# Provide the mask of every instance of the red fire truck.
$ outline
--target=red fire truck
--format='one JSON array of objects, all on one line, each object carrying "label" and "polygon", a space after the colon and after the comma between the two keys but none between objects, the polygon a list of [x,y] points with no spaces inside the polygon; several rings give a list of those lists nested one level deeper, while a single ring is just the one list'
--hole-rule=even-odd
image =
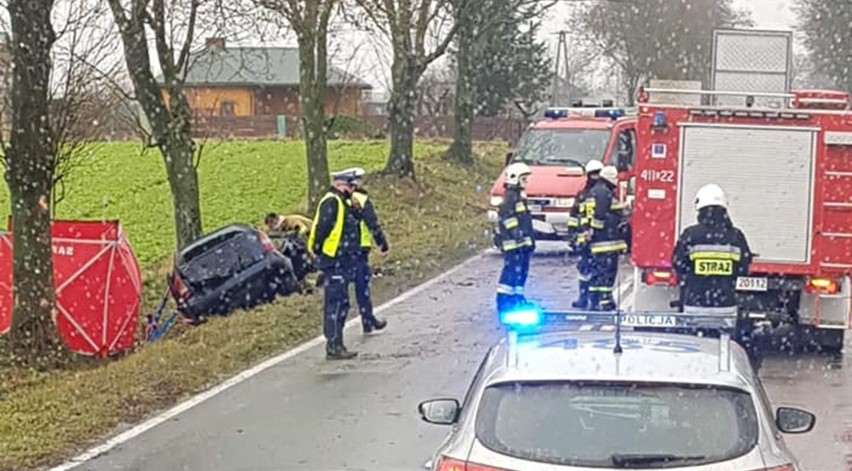
[{"label": "red fire truck", "polygon": [[[670,260],[678,235],[696,220],[693,200],[699,187],[715,182],[727,193],[730,214],[735,224],[743,230],[755,255],[750,275],[736,280],[741,314],[754,322],[789,323],[796,327],[797,339],[810,341],[827,349],[842,349],[845,330],[851,328],[850,303],[852,264],[852,114],[849,94],[829,91],[798,91],[788,94],[647,89],[640,91],[637,128],[638,140],[635,173],[637,177],[633,217],[633,248],[631,258],[634,265],[633,310],[674,310],[679,296]],[[743,106],[670,105],[648,103],[648,93],[698,93],[704,95],[744,96]],[[754,96],[772,96],[785,103],[779,108],[755,108]]]},{"label": "red fire truck", "polygon": [[[531,125],[521,138],[514,152],[507,154],[506,163],[523,162],[530,166],[532,170],[526,191],[533,220],[536,240],[566,240],[568,232],[567,221],[576,196],[586,183],[582,167],[590,160],[599,158],[604,164],[616,165],[620,173],[621,184],[619,194],[622,201],[626,201],[629,193],[628,182],[632,172],[635,155],[635,130],[636,118],[627,110],[618,108],[585,106],[578,102],[573,108],[550,108],[545,111],[545,119]],[[497,211],[505,193],[503,172],[490,190],[488,217],[496,233],[500,230],[497,221]]]}]

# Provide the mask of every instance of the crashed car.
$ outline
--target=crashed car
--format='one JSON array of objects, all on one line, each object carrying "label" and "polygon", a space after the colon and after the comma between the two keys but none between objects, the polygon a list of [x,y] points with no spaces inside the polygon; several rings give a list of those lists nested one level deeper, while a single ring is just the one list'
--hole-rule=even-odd
[{"label": "crashed car", "polygon": [[179,311],[185,318],[197,320],[200,316],[215,315],[225,315],[238,308],[246,309],[272,300],[278,295],[285,295],[300,291],[300,285],[295,275],[291,261],[275,247],[271,240],[260,230],[246,225],[234,224],[220,229],[196,241],[176,254],[174,270],[168,279],[170,292],[177,301]]}]

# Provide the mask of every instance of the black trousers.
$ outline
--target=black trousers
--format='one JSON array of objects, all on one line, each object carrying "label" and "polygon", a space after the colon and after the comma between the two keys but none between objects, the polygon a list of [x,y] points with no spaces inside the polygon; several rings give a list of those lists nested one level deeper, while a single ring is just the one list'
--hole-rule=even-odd
[{"label": "black trousers", "polygon": [[591,279],[591,254],[589,249],[588,242],[576,246],[580,256],[577,262],[577,276],[579,288],[579,297],[578,301],[582,303],[587,303],[589,298],[589,287]]},{"label": "black trousers", "polygon": [[615,283],[617,278],[619,257],[618,251],[605,253],[591,254],[590,261],[590,266],[589,297],[592,310],[593,309],[607,310],[616,308],[613,293]]},{"label": "black trousers", "polygon": [[374,326],[377,320],[373,312],[373,304],[371,298],[370,286],[372,275],[372,271],[369,265],[369,250],[363,250],[359,258],[354,278],[355,293],[358,304],[361,317],[361,321],[364,328],[370,328]]},{"label": "black trousers", "polygon": [[325,280],[323,319],[323,332],[326,339],[326,346],[327,352],[338,352],[344,347],[343,340],[343,332],[349,308],[349,284],[354,280],[357,269],[356,258],[350,263],[338,264],[322,269]]},{"label": "black trousers", "polygon": [[523,296],[525,283],[528,277],[531,254],[531,250],[519,249],[504,253],[504,264],[497,289],[497,304],[498,310],[502,310],[507,307],[513,301]]}]

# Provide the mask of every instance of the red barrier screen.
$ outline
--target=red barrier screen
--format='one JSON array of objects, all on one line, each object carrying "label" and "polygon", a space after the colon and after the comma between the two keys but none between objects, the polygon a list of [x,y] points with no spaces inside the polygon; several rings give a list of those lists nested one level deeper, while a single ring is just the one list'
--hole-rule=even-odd
[{"label": "red barrier screen", "polygon": [[[130,245],[118,221],[97,222],[83,221],[54,221],[52,225],[54,272],[54,280],[57,297],[56,325],[67,347],[76,353],[95,356],[107,356],[132,348],[138,323],[142,284],[140,268]],[[0,334],[7,333],[11,324],[12,291],[12,236],[10,232],[0,232]]]}]

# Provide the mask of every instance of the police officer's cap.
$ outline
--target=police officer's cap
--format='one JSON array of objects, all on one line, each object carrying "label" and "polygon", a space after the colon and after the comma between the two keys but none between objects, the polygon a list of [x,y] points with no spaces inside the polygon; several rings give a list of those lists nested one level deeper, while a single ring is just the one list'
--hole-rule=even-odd
[{"label": "police officer's cap", "polygon": [[350,184],[362,178],[365,173],[364,169],[359,167],[355,167],[339,171],[332,174],[333,180],[338,181],[342,181]]}]

